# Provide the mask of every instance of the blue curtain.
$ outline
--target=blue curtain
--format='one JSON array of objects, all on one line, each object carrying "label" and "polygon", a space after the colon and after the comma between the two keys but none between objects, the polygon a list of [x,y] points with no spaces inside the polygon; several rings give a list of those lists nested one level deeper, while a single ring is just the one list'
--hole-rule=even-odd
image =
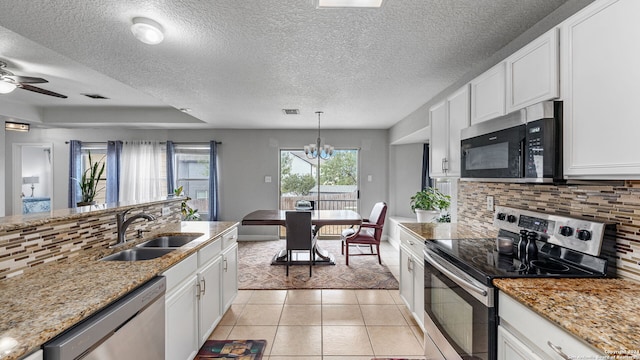
[{"label": "blue curtain", "polygon": [[69,174],[68,197],[68,208],[75,208],[78,201],[81,201],[80,187],[78,183],[82,176],[82,164],[81,153],[82,143],[77,140],[69,140],[70,148],[69,155]]},{"label": "blue curtain", "polygon": [[166,158],[167,180],[167,194],[170,195],[174,194],[175,186],[174,164],[175,152],[175,145],[173,141],[166,141]]},{"label": "blue curtain", "polygon": [[218,221],[219,205],[219,196],[218,189],[219,185],[218,172],[218,158],[217,147],[218,143],[215,141],[210,141],[210,158],[209,189],[209,221]]},{"label": "blue curtain", "polygon": [[120,179],[121,163],[122,141],[116,140],[118,141],[107,141],[107,167],[106,196],[106,203],[115,203],[119,201]]},{"label": "blue curtain", "polygon": [[429,144],[424,144],[423,149],[422,173],[422,189],[425,189],[432,186],[432,184],[429,172]]}]

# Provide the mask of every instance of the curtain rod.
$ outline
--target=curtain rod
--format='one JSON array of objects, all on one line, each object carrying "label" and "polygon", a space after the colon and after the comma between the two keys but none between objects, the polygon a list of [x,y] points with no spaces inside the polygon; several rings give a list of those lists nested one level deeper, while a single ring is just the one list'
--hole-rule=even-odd
[{"label": "curtain rod", "polygon": [[[210,142],[174,142],[174,144],[179,144],[177,145],[186,144],[207,144]],[[219,145],[223,143],[222,142],[216,141],[215,143]],[[86,142],[89,143],[100,143],[102,142],[98,142],[92,141],[94,142]],[[161,144],[166,144],[166,141],[162,142],[158,142]],[[69,141],[65,141],[65,144],[69,144],[70,143]]]}]

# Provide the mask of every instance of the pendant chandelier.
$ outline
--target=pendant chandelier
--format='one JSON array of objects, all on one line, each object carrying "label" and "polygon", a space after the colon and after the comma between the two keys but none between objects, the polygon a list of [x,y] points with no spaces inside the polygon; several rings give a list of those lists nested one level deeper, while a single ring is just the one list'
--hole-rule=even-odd
[{"label": "pendant chandelier", "polygon": [[320,163],[321,159],[326,160],[330,159],[334,152],[334,147],[325,143],[324,147],[321,143],[320,130],[320,117],[323,112],[321,111],[316,111],[316,114],[318,114],[318,133],[316,141],[316,144],[310,144],[304,147],[304,151],[308,159],[317,159],[316,175],[317,187],[317,201],[315,206],[315,210],[320,210],[321,193],[320,188]]},{"label": "pendant chandelier", "polygon": [[308,159],[317,159],[315,158],[326,160],[332,156],[334,152],[334,147],[325,143],[324,147],[321,143],[320,130],[320,117],[323,112],[321,111],[317,111],[314,113],[318,114],[318,135],[315,144],[311,144],[304,146],[304,151]]}]

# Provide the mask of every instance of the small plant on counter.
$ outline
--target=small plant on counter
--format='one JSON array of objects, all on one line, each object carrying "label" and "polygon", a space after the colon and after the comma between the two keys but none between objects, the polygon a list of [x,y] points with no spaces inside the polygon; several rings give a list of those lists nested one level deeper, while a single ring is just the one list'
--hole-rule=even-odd
[{"label": "small plant on counter", "polygon": [[417,214],[418,222],[430,222],[436,220],[440,216],[440,212],[449,208],[451,196],[442,194],[438,189],[431,187],[418,191],[415,195],[411,197],[410,205],[413,212]]},{"label": "small plant on counter", "polygon": [[88,155],[89,166],[83,173],[82,177],[80,180],[73,178],[79,185],[81,192],[82,200],[77,204],[80,206],[87,205],[91,205],[95,203],[94,199],[98,191],[103,189],[97,189],[105,169],[105,163],[100,161],[93,163],[90,151]]},{"label": "small plant on counter", "polygon": [[416,212],[415,211],[416,209],[425,210],[444,210],[449,209],[451,196],[442,194],[439,190],[435,188],[430,187],[416,193],[415,195],[411,197],[411,201],[410,203],[412,211]]},{"label": "small plant on counter", "polygon": [[[200,214],[198,213],[198,209],[194,209],[187,204],[187,202],[192,199],[186,195],[185,199],[181,202],[181,208],[182,220],[187,221],[196,221],[200,220]],[[183,186],[181,186],[174,190],[174,196],[185,196],[183,193]]]}]

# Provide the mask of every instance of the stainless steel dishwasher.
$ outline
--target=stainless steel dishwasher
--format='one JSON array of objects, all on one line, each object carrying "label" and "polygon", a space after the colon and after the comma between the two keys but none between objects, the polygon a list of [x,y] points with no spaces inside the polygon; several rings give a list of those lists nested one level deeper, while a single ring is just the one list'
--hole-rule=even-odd
[{"label": "stainless steel dishwasher", "polygon": [[107,360],[120,359],[151,360],[164,359],[165,353],[165,301],[166,281],[165,277],[160,276],[151,280],[59,336],[44,345],[44,360],[70,360],[74,359],[93,360]]}]

